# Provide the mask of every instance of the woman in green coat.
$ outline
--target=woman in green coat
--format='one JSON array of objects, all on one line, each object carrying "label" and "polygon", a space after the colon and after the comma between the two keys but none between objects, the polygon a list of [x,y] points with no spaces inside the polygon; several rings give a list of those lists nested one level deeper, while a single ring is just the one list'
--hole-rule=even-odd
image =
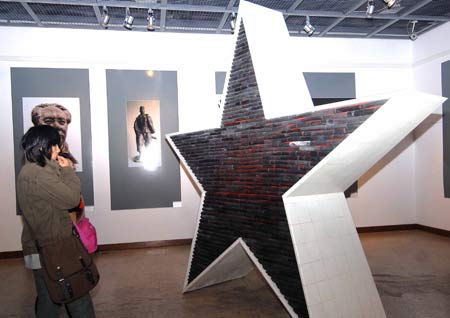
[{"label": "woman in green coat", "polygon": [[[19,174],[17,184],[17,191],[19,206],[25,220],[22,233],[22,246],[26,267],[33,270],[37,291],[36,314],[38,318],[55,318],[59,316],[60,305],[52,302],[49,295],[45,284],[38,253],[35,244],[35,238],[43,245],[49,242],[53,242],[72,235],[72,223],[68,210],[79,205],[81,187],[79,179],[75,173],[72,161],[59,155],[60,149],[60,136],[57,129],[47,125],[31,127],[22,138],[21,145],[24,152],[25,162]],[[88,318],[95,317],[92,301],[90,295],[86,295],[66,305],[72,318]]]}]

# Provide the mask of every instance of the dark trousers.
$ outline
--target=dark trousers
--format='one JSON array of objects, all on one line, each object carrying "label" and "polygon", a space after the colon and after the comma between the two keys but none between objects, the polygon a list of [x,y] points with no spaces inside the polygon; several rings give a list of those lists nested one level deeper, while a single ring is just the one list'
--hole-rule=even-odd
[{"label": "dark trousers", "polygon": [[149,145],[150,141],[150,134],[147,132],[143,132],[141,133],[136,133],[136,143],[137,151],[139,154],[140,156],[142,153],[142,146],[146,147]]},{"label": "dark trousers", "polygon": [[[37,294],[36,313],[36,318],[55,318],[59,317],[59,312],[61,305],[57,304],[52,301],[50,297],[45,283],[42,268],[37,270],[33,270]],[[94,318],[95,314],[93,304],[89,293],[84,296],[70,303],[66,303],[66,308],[70,317],[75,318]]]}]

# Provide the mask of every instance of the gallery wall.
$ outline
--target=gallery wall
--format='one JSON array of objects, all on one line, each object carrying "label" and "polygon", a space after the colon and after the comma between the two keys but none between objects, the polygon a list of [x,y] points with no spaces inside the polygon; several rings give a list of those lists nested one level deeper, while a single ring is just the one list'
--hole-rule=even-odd
[{"label": "gallery wall", "polygon": [[[89,78],[92,128],[92,151],[94,206],[87,208],[87,213],[97,228],[100,244],[108,244],[192,238],[195,229],[200,195],[182,168],[181,171],[181,206],[149,209],[111,210],[107,92],[106,69],[173,71],[177,72],[179,131],[191,131],[215,127],[218,117],[217,96],[215,90],[215,71],[227,71],[233,52],[233,39],[231,35],[191,35],[187,34],[76,30],[1,27],[0,32],[0,42],[5,44],[0,47],[0,104],[3,114],[0,118],[0,137],[3,147],[0,188],[0,198],[2,202],[2,221],[0,225],[0,252],[20,250],[21,220],[15,213],[14,166],[12,124],[10,67],[44,68],[72,68],[89,69]],[[356,97],[386,93],[413,87],[413,70],[411,66],[413,47],[412,42],[395,40],[292,38],[292,45],[297,57],[303,62],[299,72],[354,72],[356,80]],[[361,178],[357,195],[348,201],[357,226],[369,226],[417,223],[416,203],[412,199],[416,195],[414,168],[414,159],[417,154],[414,135],[410,135],[367,174]]]},{"label": "gallery wall", "polygon": [[[380,94],[388,94],[412,88],[413,80],[411,65],[413,43],[409,41],[358,39],[309,38],[292,38],[293,43],[302,62],[302,69],[307,72],[355,72],[356,84],[356,98]],[[416,223],[415,202],[410,199],[415,197],[414,170],[414,138],[411,133],[405,139],[364,175],[358,180],[358,193],[347,200],[357,227]]]},{"label": "gallery wall", "polygon": [[[422,125],[416,131],[415,175],[417,188],[417,221],[421,224],[446,230],[450,230],[450,198],[444,198],[443,185],[443,129],[442,128],[441,108]],[[416,89],[439,95],[443,94],[441,70],[442,63],[450,61],[450,42],[442,40],[447,38],[450,31],[450,23],[447,23],[424,35],[419,37],[415,43],[413,53],[414,85]],[[447,82],[447,93],[450,84]],[[448,148],[450,140],[446,140]]]},{"label": "gallery wall", "polygon": [[179,112],[179,128],[185,131],[208,127],[209,123],[207,119],[217,106],[214,81],[215,71],[226,69],[227,61],[231,54],[226,36],[196,36],[171,34],[66,30],[60,29],[0,28],[0,40],[4,45],[0,46],[0,104],[4,113],[1,117],[1,141],[4,146],[1,169],[2,175],[0,197],[3,202],[0,236],[0,251],[11,251],[20,250],[21,220],[15,214],[15,188],[12,123],[10,71],[10,67],[89,69],[89,75],[92,131],[92,157],[94,192],[94,207],[87,207],[87,214],[97,227],[100,244],[106,244],[191,238],[195,228],[199,200],[199,196],[184,172],[181,171],[181,207],[111,211],[109,164],[109,154],[106,69],[127,70],[150,70],[173,71],[177,73],[178,102]]}]

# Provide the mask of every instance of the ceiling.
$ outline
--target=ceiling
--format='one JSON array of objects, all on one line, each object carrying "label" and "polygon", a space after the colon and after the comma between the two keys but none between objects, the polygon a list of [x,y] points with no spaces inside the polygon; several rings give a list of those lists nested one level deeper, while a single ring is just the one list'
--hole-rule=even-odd
[{"label": "ceiling", "polygon": [[[153,12],[155,32],[222,33],[231,33],[232,14],[238,12],[239,0],[104,0],[71,0],[16,0],[10,1],[0,0],[0,26],[56,27],[61,28],[85,29],[120,30],[127,32],[147,32],[147,20],[149,9]],[[418,36],[443,23],[450,21],[450,0],[397,0],[389,10],[383,0],[373,0],[375,6],[372,18],[368,18],[366,14],[368,0],[249,0],[254,3],[282,12],[291,36],[307,36],[303,29],[307,15],[315,29],[314,37],[342,37],[408,39],[413,32]],[[134,20],[132,31],[126,30],[123,25],[127,9]],[[107,29],[101,25],[105,8],[110,18]]]}]

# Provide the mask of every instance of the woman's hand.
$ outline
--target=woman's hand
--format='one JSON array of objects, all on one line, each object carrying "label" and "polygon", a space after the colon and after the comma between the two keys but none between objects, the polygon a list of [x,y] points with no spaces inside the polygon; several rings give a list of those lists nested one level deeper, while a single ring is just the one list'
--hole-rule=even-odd
[{"label": "woman's hand", "polygon": [[73,162],[71,160],[66,158],[62,156],[58,156],[57,158],[58,164],[62,167],[69,167],[74,168]]}]

